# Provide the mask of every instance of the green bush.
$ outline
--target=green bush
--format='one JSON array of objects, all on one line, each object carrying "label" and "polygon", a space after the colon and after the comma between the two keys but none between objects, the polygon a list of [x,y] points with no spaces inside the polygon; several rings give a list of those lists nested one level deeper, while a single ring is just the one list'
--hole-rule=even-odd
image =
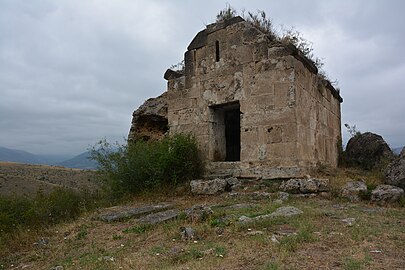
[{"label": "green bush", "polygon": [[92,159],[98,162],[98,168],[104,177],[106,188],[111,191],[113,195],[118,197],[128,194],[135,194],[146,190],[150,190],[161,185],[167,185],[174,186],[178,184],[201,176],[203,166],[200,158],[196,141],[191,135],[178,134],[173,136],[164,138],[160,141],[146,141],[140,140],[124,145],[117,144],[113,145],[109,144],[106,140],[102,140],[90,150]]}]

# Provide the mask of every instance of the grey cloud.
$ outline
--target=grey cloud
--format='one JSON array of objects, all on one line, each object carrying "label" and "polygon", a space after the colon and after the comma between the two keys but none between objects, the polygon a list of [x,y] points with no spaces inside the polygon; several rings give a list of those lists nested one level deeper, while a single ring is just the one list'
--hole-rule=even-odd
[{"label": "grey cloud", "polygon": [[[77,154],[104,136],[112,140],[120,140],[127,135],[130,125],[132,111],[148,97],[157,96],[166,89],[166,83],[162,77],[167,67],[181,60],[188,44],[197,32],[214,20],[217,12],[225,6],[225,2],[211,0],[205,1],[150,1],[144,0],[96,1],[63,0],[59,1],[41,0],[36,1],[14,0],[0,1],[0,145],[28,150],[36,153]],[[405,43],[404,20],[400,10],[405,10],[402,1],[324,1],[320,0],[304,1],[233,1],[229,2],[237,9],[265,10],[276,26],[283,24],[287,27],[294,26],[313,42],[316,55],[325,58],[325,69],[332,79],[338,78],[344,100],[342,105],[343,123],[356,124],[362,132],[368,130],[380,133],[394,146],[404,145],[405,127],[402,118],[405,113],[401,100],[405,99],[401,89],[404,84],[404,59],[400,45]]]}]

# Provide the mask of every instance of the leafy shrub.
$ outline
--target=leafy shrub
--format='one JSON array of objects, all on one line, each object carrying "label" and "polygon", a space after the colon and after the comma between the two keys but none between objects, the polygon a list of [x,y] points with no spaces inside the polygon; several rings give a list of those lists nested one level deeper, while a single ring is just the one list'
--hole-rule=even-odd
[{"label": "leafy shrub", "polygon": [[99,166],[99,170],[104,176],[106,187],[111,191],[114,196],[122,196],[126,194],[135,194],[145,190],[149,190],[161,185],[174,185],[199,177],[202,173],[202,162],[200,158],[195,138],[190,135],[179,134],[171,137],[167,137],[159,141],[146,141],[140,140],[124,145],[117,144],[113,145],[109,144],[106,140],[102,140],[90,150],[92,159],[98,162]]}]

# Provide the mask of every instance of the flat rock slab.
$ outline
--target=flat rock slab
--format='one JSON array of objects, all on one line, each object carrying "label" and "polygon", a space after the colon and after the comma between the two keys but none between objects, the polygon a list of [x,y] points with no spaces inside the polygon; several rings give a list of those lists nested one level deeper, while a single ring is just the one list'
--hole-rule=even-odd
[{"label": "flat rock slab", "polygon": [[177,209],[170,209],[172,210],[168,210],[161,212],[155,213],[147,215],[138,219],[138,223],[148,225],[152,225],[160,223],[176,218],[180,215],[181,211]]},{"label": "flat rock slab", "polygon": [[255,191],[257,192],[233,192],[226,195],[227,198],[239,199],[238,198],[254,200],[267,200],[271,199],[272,194],[267,192],[261,192]]},{"label": "flat rock slab", "polygon": [[123,220],[125,219],[138,217],[152,213],[165,210],[173,207],[171,206],[173,205],[166,203],[161,203],[163,204],[153,205],[148,205],[140,207],[130,208],[109,208],[110,212],[106,213],[103,214],[99,216],[99,219],[106,222],[111,222]]},{"label": "flat rock slab", "polygon": [[232,210],[245,209],[254,208],[258,207],[258,205],[250,203],[239,203],[241,204],[236,204],[222,207],[222,209],[227,210]]},{"label": "flat rock slab", "polygon": [[304,212],[299,209],[295,207],[290,206],[286,206],[284,207],[280,207],[276,209],[276,211],[270,214],[262,215],[252,218],[244,216],[239,217],[239,222],[242,223],[247,223],[264,220],[270,219],[278,217],[290,217],[302,214]]}]

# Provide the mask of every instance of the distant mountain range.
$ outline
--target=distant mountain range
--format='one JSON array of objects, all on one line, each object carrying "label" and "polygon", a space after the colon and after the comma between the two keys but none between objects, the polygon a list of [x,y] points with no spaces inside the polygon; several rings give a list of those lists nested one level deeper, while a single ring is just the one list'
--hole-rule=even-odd
[{"label": "distant mountain range", "polygon": [[70,168],[89,169],[94,169],[97,167],[97,163],[94,161],[89,159],[90,156],[90,152],[85,152],[73,157],[65,155],[38,155],[30,153],[26,151],[19,150],[0,147],[0,161],[13,162],[23,163],[30,164],[37,164],[48,165],[61,166]]},{"label": "distant mountain range", "polygon": [[403,147],[393,148],[392,150],[395,154],[399,155],[404,147],[403,145]]},{"label": "distant mountain range", "polygon": [[97,167],[97,162],[94,162],[96,161],[90,159],[90,153],[88,152],[84,152],[70,159],[66,160],[65,161],[56,163],[55,165],[70,168],[89,169],[96,169]]}]

